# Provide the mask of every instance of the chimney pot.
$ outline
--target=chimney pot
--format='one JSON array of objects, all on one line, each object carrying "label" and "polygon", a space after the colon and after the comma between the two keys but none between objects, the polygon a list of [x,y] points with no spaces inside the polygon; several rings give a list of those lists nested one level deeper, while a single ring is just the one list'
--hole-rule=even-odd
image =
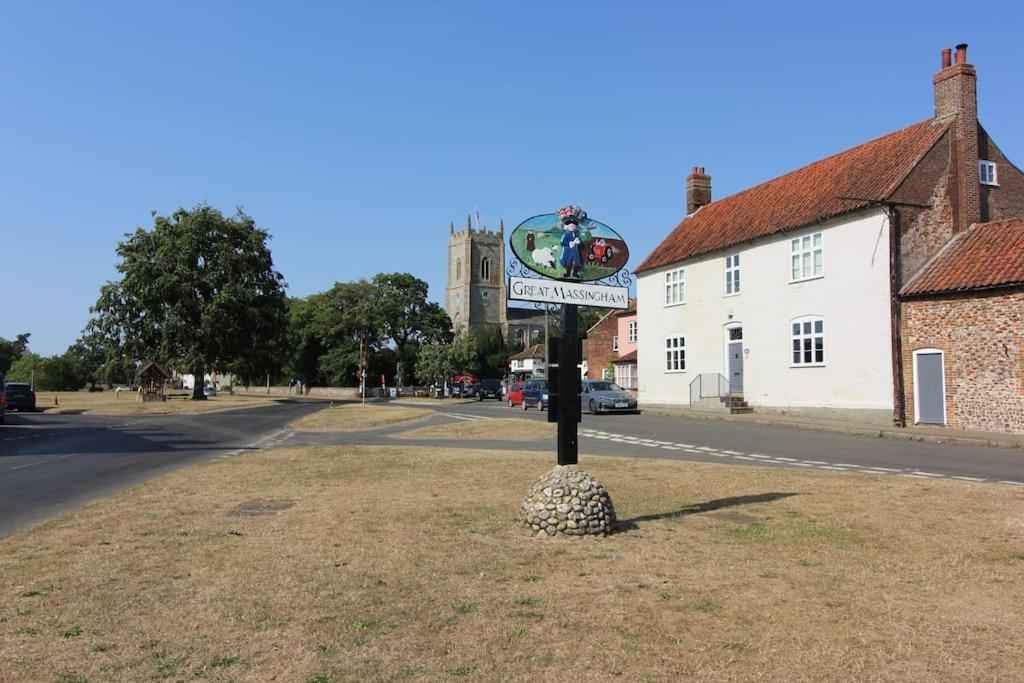
[{"label": "chimney pot", "polygon": [[705,174],[705,167],[700,167],[694,166],[691,175],[687,178],[686,189],[687,215],[693,214],[696,210],[705,205],[711,203],[712,197],[711,178]]},{"label": "chimney pot", "polygon": [[967,64],[967,44],[959,44],[955,46],[956,52],[956,64]]},{"label": "chimney pot", "polygon": [[942,51],[942,55],[941,68],[945,69],[950,67],[952,63],[951,60],[951,56],[952,50],[949,48],[944,48]]}]

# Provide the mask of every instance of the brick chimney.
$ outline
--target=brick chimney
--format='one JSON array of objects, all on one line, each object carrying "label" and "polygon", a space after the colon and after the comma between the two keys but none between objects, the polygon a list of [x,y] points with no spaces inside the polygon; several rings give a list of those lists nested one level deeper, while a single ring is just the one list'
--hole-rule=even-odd
[{"label": "brick chimney", "polygon": [[687,215],[693,214],[701,207],[712,202],[711,185],[711,177],[705,173],[705,168],[693,166],[691,174],[686,178],[686,191]]},{"label": "brick chimney", "polygon": [[933,81],[936,119],[950,120],[952,133],[950,179],[954,215],[954,231],[960,231],[980,220],[980,183],[978,164],[977,74],[974,66],[967,63],[967,44],[960,44],[955,47],[955,59],[951,58],[951,51],[947,49],[942,50],[941,67],[934,77]]}]

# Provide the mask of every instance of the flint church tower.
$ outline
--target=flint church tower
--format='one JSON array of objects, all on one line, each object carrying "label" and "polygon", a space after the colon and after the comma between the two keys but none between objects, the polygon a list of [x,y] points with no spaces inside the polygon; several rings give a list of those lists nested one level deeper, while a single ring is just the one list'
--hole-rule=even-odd
[{"label": "flint church tower", "polygon": [[455,330],[476,330],[490,324],[500,325],[503,332],[507,334],[506,292],[504,254],[504,227],[502,219],[497,232],[488,231],[484,225],[473,228],[471,218],[467,216],[467,224],[463,231],[456,232],[453,222],[450,226],[448,257],[448,270],[445,309],[451,319]]}]

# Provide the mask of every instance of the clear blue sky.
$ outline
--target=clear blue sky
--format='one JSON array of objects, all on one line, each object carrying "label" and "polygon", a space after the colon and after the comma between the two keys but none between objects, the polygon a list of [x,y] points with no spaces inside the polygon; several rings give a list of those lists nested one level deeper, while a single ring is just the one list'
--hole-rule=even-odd
[{"label": "clear blue sky", "polygon": [[102,283],[115,277],[115,243],[128,231],[151,224],[150,214],[206,201],[228,212],[240,205],[274,235],[270,247],[292,295],[301,296],[380,271],[409,271],[429,282],[433,299],[443,300],[448,223],[477,208],[490,226],[503,216],[509,229],[524,218],[575,202],[631,240],[634,267],[683,216],[685,175],[693,164],[707,167],[717,198],[932,115],[931,77],[939,65],[941,48],[967,41],[970,61],[979,69],[979,108],[983,123],[1010,158],[1024,166],[1023,11],[1019,2],[845,3],[841,10],[829,3],[627,2],[206,2],[3,2],[0,29],[0,245],[4,285],[0,303],[0,337],[32,332],[32,351],[59,354],[79,335]]}]

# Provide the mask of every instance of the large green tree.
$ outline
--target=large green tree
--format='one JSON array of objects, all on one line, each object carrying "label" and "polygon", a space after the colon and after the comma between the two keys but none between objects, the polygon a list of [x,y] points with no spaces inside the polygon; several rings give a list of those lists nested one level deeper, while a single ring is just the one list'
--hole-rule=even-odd
[{"label": "large green tree", "polygon": [[283,275],[275,270],[268,244],[269,235],[241,210],[229,218],[209,205],[200,205],[190,210],[180,209],[169,216],[155,214],[152,230],[138,229],[117,245],[119,281],[105,284],[95,307],[96,330],[137,360],[151,359],[191,373],[196,378],[192,399],[203,400],[203,376],[207,371],[243,368],[251,374],[270,368],[287,325]]},{"label": "large green tree", "polygon": [[403,363],[411,367],[415,364],[415,351],[421,344],[436,341],[446,342],[452,339],[452,326],[448,315],[438,303],[427,301],[428,287],[426,282],[408,273],[381,273],[373,277],[372,284],[376,288],[378,312],[381,318],[383,335],[394,343],[398,365],[399,383],[403,383],[405,379],[402,375]]},{"label": "large green tree", "polygon": [[28,345],[28,340],[31,335],[30,333],[24,333],[17,335],[16,340],[7,340],[0,337],[0,374],[7,373],[15,362],[26,352]]}]

